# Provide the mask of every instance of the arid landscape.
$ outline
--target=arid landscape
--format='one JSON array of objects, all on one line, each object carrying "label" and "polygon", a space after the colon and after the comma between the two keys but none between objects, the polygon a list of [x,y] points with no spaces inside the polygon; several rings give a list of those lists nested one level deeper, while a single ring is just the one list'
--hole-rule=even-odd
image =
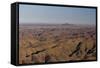
[{"label": "arid landscape", "polygon": [[96,26],[94,25],[82,25],[70,24],[66,23],[64,24],[20,24],[19,27],[19,64],[23,64],[38,63],[42,63],[59,62],[72,61],[89,60],[96,60]]}]

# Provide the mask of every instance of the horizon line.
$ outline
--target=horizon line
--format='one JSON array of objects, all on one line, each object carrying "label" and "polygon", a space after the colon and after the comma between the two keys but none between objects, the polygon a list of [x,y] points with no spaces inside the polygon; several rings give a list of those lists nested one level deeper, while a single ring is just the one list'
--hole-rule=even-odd
[{"label": "horizon line", "polygon": [[59,24],[60,25],[67,24],[71,25],[69,24],[76,25],[96,25],[96,23],[94,24],[85,24],[84,23],[82,24],[83,23],[79,24],[74,23],[76,24],[72,23],[34,23],[28,22],[30,23],[18,23],[21,24],[35,24],[33,25],[38,24],[52,24],[50,25],[55,24]]}]

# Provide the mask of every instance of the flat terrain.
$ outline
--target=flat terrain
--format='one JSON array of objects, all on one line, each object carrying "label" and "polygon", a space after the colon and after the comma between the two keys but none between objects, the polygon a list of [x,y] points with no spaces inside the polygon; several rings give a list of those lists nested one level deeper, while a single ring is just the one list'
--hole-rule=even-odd
[{"label": "flat terrain", "polygon": [[20,24],[19,29],[19,64],[23,64],[36,63],[40,63],[57,62],[71,61],[88,60],[96,60],[96,27],[91,25],[92,26],[85,25],[81,25],[65,24],[59,24],[51,25],[53,24],[46,25],[48,24],[44,25],[42,25],[36,24],[38,25],[30,24]]}]

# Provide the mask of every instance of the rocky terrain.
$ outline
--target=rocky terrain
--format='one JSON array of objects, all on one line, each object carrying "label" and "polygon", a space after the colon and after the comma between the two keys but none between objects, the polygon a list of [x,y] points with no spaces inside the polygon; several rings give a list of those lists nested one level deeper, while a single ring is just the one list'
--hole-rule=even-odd
[{"label": "rocky terrain", "polygon": [[41,63],[58,62],[72,61],[87,60],[96,60],[96,30],[95,26],[90,26],[80,25],[76,25],[78,26],[71,24],[65,24],[59,25],[61,24],[55,25],[36,25],[30,24],[32,25],[25,24],[23,24],[19,26],[19,64],[24,64],[37,63]]}]

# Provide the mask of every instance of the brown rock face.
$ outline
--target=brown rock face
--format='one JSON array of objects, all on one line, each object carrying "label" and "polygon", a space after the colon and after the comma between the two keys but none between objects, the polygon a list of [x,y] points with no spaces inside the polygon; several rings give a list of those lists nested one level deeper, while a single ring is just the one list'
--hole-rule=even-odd
[{"label": "brown rock face", "polygon": [[53,26],[50,26],[49,28],[49,24],[47,28],[47,26],[43,26],[39,27],[41,26],[34,27],[34,25],[26,26],[28,25],[22,25],[21,27],[20,25],[19,32],[19,64],[23,64],[36,63],[41,63],[58,62],[71,61],[88,60],[96,60],[96,31],[95,27],[89,27],[83,26],[77,27],[73,26],[67,27],[66,25],[62,25],[58,27],[57,25]]}]

